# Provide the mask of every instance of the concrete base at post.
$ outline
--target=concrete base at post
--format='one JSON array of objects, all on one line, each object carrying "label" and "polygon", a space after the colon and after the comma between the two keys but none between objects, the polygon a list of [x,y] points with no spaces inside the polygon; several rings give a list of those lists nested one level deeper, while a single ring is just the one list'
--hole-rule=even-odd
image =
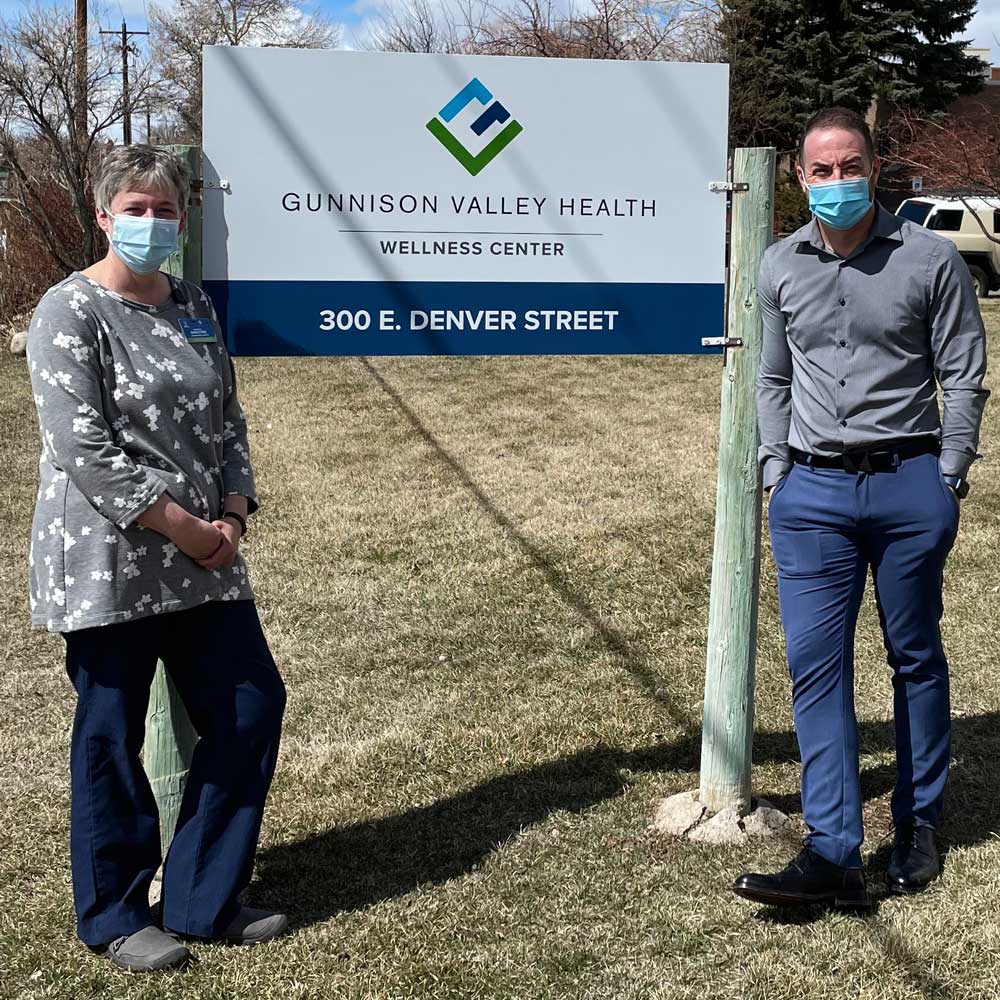
[{"label": "concrete base at post", "polygon": [[744,843],[752,837],[786,838],[793,839],[801,837],[804,831],[801,822],[788,816],[763,799],[753,799],[751,811],[742,818],[736,809],[725,809],[713,814],[700,802],[697,790],[672,795],[662,800],[655,813],[650,829],[656,834],[712,844],[729,844]]}]

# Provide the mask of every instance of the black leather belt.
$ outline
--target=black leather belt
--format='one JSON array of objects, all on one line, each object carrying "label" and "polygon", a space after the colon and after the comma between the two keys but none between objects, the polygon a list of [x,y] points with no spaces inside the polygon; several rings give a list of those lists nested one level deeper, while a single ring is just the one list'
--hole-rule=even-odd
[{"label": "black leather belt", "polygon": [[898,467],[900,461],[926,454],[940,454],[941,446],[936,438],[922,437],[899,442],[889,442],[876,445],[868,449],[855,450],[833,457],[815,455],[792,449],[791,456],[794,463],[820,468],[836,468],[852,473],[890,471]]}]

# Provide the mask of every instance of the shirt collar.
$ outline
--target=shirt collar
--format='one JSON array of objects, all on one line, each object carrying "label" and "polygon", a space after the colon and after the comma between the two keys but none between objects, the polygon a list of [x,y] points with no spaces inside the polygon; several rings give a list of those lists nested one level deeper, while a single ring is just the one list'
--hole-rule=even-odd
[{"label": "shirt collar", "polygon": [[[902,223],[898,217],[888,212],[880,205],[876,204],[876,211],[870,232],[866,238],[855,250],[851,255],[852,257],[863,250],[876,238],[889,239],[899,243],[904,242],[901,231]],[[806,244],[823,253],[830,254],[824,242],[817,219],[813,217],[811,221],[799,231],[797,241],[800,245]]]}]

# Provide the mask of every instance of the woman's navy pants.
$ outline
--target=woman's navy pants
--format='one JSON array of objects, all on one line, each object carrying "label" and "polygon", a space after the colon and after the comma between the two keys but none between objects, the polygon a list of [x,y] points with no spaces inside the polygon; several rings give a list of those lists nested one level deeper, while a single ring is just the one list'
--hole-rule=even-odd
[{"label": "woman's navy pants", "polygon": [[158,811],[140,759],[150,687],[158,659],[162,659],[183,700],[198,736],[174,837],[163,868],[162,921],[168,930],[210,938],[225,928],[239,910],[237,895],[249,884],[264,806],[276,763],[286,693],[262,631],[253,601],[207,603],[198,608],[67,633],[67,671],[78,695],[71,750],[71,859],[78,934],[86,944],[97,948],[152,923],[148,901],[150,883],[161,861]]}]

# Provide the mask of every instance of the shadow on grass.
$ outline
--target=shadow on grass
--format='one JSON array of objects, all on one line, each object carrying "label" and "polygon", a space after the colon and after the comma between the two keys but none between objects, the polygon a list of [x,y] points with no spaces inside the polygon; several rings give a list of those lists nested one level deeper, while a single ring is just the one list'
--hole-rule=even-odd
[{"label": "shadow on grass", "polygon": [[635,649],[622,632],[601,616],[577,591],[539,545],[529,539],[474,480],[458,459],[448,451],[384,376],[367,358],[359,358],[360,363],[415,431],[448,467],[480,508],[521,550],[556,595],[592,627],[608,649],[618,655],[626,670],[650,696],[661,702],[672,719],[686,735],[693,735],[701,729],[700,723],[669,700],[665,681],[642,654]]},{"label": "shadow on grass", "polygon": [[[862,926],[885,956],[895,964],[903,978],[926,1000],[950,1000],[952,995],[946,983],[934,975],[927,961],[917,956],[899,931],[880,910],[881,904],[886,897],[885,892],[872,894],[872,907],[866,910],[840,911],[848,914]],[[779,927],[809,925],[823,918],[829,911],[827,907],[815,906],[804,906],[785,909],[774,907],[763,907],[754,915],[754,919]]]},{"label": "shadow on grass", "polygon": [[[635,750],[596,748],[499,776],[466,791],[402,813],[327,831],[299,842],[275,846],[260,853],[255,893],[269,904],[285,907],[299,927],[405,895],[424,884],[439,884],[467,874],[516,835],[558,811],[581,812],[622,795],[629,787],[621,772],[691,774],[693,785],[700,758],[700,736],[683,736],[674,741]],[[990,793],[991,765],[1000,755],[1000,712],[954,720],[955,765],[950,778],[948,810],[940,831],[943,847],[975,845],[1000,830],[1000,799]],[[757,763],[782,764],[798,760],[794,732],[761,733],[755,753]],[[891,791],[895,769],[880,765],[863,773],[863,793],[866,801]],[[891,748],[893,735],[891,723],[861,723],[862,746]],[[756,792],[786,808],[797,802],[769,793],[765,786]]]},{"label": "shadow on grass", "polygon": [[332,830],[297,843],[275,846],[259,854],[255,892],[270,905],[281,905],[289,911],[294,924],[301,926],[328,919],[336,913],[364,908],[383,900],[407,894],[421,885],[441,883],[472,871],[511,838],[557,811],[581,812],[624,793],[627,787],[620,771],[693,771],[699,766],[700,738],[686,737],[677,742],[633,751],[593,748],[534,767],[501,775],[459,794],[395,815]]}]

